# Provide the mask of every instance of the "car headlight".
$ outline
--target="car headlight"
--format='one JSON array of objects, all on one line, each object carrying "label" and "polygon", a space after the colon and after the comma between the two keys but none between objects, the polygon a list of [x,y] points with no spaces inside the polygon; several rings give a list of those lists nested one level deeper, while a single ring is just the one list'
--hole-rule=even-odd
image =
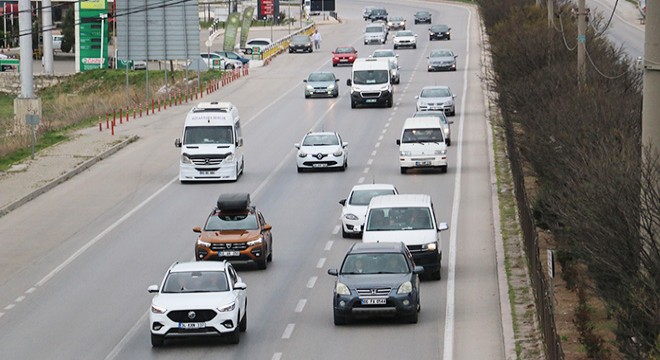
[{"label": "car headlight", "polygon": [[400,151],[400,156],[411,156],[411,151]]},{"label": "car headlight", "polygon": [[263,243],[263,237],[258,237],[260,238],[247,242],[248,247],[249,246],[252,246],[259,245]]},{"label": "car headlight", "polygon": [[332,85],[328,85],[327,89],[330,90],[334,90],[335,86],[334,84],[330,84]]},{"label": "car headlight", "polygon": [[380,91],[389,91],[390,89],[391,88],[387,85],[386,85],[382,87],[381,86]]},{"label": "car headlight", "polygon": [[188,156],[184,154],[182,154],[181,157],[181,163],[184,164],[192,164],[192,162]]},{"label": "car headlight", "polygon": [[306,90],[311,91],[313,90],[313,86],[309,85],[307,85],[306,88]]},{"label": "car headlight", "polygon": [[397,75],[397,71],[395,70],[391,70],[392,76],[396,76]]},{"label": "car headlight", "polygon": [[412,283],[409,281],[407,281],[402,284],[399,287],[397,291],[397,294],[408,294],[412,292],[413,288],[412,287]]},{"label": "car headlight", "polygon": [[157,314],[162,314],[166,312],[167,310],[166,308],[162,307],[152,304],[151,307],[151,312]]},{"label": "car headlight", "polygon": [[359,220],[359,218],[355,215],[351,213],[347,213],[349,214],[345,214],[344,216],[347,220],[351,220],[356,221],[354,220]]},{"label": "car headlight", "polygon": [[210,242],[202,241],[199,237],[197,240],[197,245],[203,246],[208,248],[209,246],[210,248],[211,244]]},{"label": "car headlight", "polygon": [[229,312],[234,310],[237,303],[233,302],[231,304],[225,305],[217,308],[218,311],[221,312]]},{"label": "car headlight", "polygon": [[435,155],[446,155],[447,151],[448,150],[436,150],[435,153]]},{"label": "car headlight", "polygon": [[423,250],[432,251],[436,251],[438,247],[438,245],[437,240],[436,242],[428,243],[423,245]]},{"label": "car headlight", "polygon": [[338,151],[337,149],[334,153],[333,151],[333,156],[338,157],[343,155],[343,152],[340,148]]},{"label": "car headlight", "polygon": [[228,156],[227,155],[223,161],[224,162],[233,162],[234,160],[234,154],[232,153],[231,152]]},{"label": "car headlight", "polygon": [[348,287],[344,284],[340,282],[338,282],[337,281],[335,290],[336,294],[341,295],[350,295],[350,291]]},{"label": "car headlight", "polygon": [[305,158],[307,155],[308,154],[302,151],[301,150],[298,154],[299,157],[301,158]]}]

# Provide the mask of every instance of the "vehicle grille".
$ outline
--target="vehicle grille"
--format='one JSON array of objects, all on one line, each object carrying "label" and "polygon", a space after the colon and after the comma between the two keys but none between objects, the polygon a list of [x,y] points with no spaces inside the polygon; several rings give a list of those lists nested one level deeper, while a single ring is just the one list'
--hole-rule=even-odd
[{"label": "vehicle grille", "polygon": [[355,290],[357,290],[359,297],[378,296],[388,296],[391,290],[391,288],[359,288]]},{"label": "vehicle grille", "polygon": [[[171,320],[175,322],[185,323],[188,322],[206,322],[211,320],[215,317],[217,313],[215,311],[206,309],[207,310],[179,310],[168,313],[167,317]],[[190,319],[189,314],[190,312],[194,312],[196,316],[192,319]]]},{"label": "vehicle grille", "polygon": [[307,161],[303,162],[303,165],[306,166],[312,166],[315,164],[325,164],[328,166],[333,166],[339,164],[335,161],[331,160],[332,161]]},{"label": "vehicle grille", "polygon": [[422,245],[407,245],[408,250],[412,253],[413,252],[420,252],[424,251]]},{"label": "vehicle grille", "polygon": [[187,155],[189,159],[193,162],[194,165],[199,166],[218,166],[230,153],[222,154],[192,155]]},{"label": "vehicle grille", "polygon": [[239,242],[234,242],[232,243],[212,243],[210,248],[214,251],[222,251],[226,250],[241,251],[247,249],[248,247],[247,243]]},{"label": "vehicle grille", "polygon": [[377,91],[379,92],[362,92],[361,94],[362,98],[379,98],[381,94],[381,92]]}]

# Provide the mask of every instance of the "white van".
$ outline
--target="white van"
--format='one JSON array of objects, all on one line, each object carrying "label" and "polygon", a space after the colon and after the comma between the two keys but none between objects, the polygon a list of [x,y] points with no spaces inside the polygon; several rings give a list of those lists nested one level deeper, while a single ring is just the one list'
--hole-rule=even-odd
[{"label": "white van", "polygon": [[396,144],[399,145],[399,151],[400,169],[402,174],[406,173],[408,169],[415,168],[438,168],[443,172],[447,172],[448,163],[447,152],[447,147],[442,123],[438,117],[413,117],[405,120],[402,130],[400,138],[396,140]]},{"label": "white van", "polygon": [[363,231],[362,241],[367,243],[380,242],[403,242],[411,253],[416,265],[424,266],[424,274],[432,279],[439,280],[441,276],[442,244],[440,232],[449,228],[445,222],[437,224],[432,201],[430,195],[422,194],[399,194],[397,195],[385,195],[373,197],[367,209],[367,216]]},{"label": "white van", "polygon": [[364,44],[368,45],[372,43],[383,44],[387,41],[388,30],[387,29],[386,24],[382,23],[373,23],[366,26],[364,32]]},{"label": "white van", "polygon": [[389,61],[385,58],[359,58],[354,61],[352,69],[351,76],[347,81],[347,85],[350,86],[351,100],[351,108],[355,108],[359,105],[384,105],[388,107],[392,107],[393,101],[393,87],[391,81]]},{"label": "white van", "polygon": [[231,102],[201,102],[190,110],[186,118],[181,139],[175,139],[175,146],[181,148],[180,169],[179,178],[181,182],[200,181],[236,180],[244,169],[243,144],[239,113],[236,107]]}]

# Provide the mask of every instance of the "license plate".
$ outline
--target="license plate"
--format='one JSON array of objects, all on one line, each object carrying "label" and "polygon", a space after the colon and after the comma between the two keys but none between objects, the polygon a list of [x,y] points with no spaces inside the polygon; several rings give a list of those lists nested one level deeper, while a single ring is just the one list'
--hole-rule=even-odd
[{"label": "license plate", "polygon": [[199,171],[200,175],[214,175],[215,173],[215,171],[200,171],[200,173]]},{"label": "license plate", "polygon": [[367,98],[366,103],[376,103],[377,101],[377,99],[368,99]]},{"label": "license plate", "polygon": [[418,161],[414,164],[416,164],[416,166],[426,166],[431,165],[431,162],[429,161]]},{"label": "license plate", "polygon": [[184,329],[198,329],[205,328],[206,326],[204,322],[201,322],[197,323],[179,323],[179,328]]},{"label": "license plate", "polygon": [[343,62],[348,62],[348,59],[341,59],[338,61]]},{"label": "license plate", "polygon": [[373,299],[362,299],[361,302],[364,305],[382,305],[386,304],[386,299],[384,298],[377,298]]},{"label": "license plate", "polygon": [[321,164],[313,164],[313,167],[318,168],[328,167],[327,166],[327,164],[323,163],[319,163]]},{"label": "license plate", "polygon": [[218,254],[218,256],[231,257],[239,256],[240,254],[240,252],[238,251],[219,251]]}]

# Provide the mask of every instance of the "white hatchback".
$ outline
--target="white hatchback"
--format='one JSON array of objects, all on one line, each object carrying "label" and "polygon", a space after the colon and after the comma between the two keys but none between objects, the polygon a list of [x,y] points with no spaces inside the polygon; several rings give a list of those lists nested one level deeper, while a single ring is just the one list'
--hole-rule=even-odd
[{"label": "white hatchback", "polygon": [[245,332],[247,328],[247,297],[246,286],[228,261],[209,261],[207,262],[194,262],[174,263],[168,270],[160,286],[152,285],[148,287],[148,292],[156,294],[152,300],[149,316],[149,323],[152,347],[162,346],[166,338],[202,336],[215,336],[226,337],[231,344],[239,343],[239,332]]},{"label": "white hatchback", "polygon": [[303,138],[301,142],[293,145],[298,149],[297,156],[297,171],[301,172],[306,169],[318,169],[333,168],[343,171],[347,168],[348,160],[347,142],[343,142],[339,134],[332,132],[309,132]]},{"label": "white hatchback", "polygon": [[393,184],[362,184],[353,186],[347,198],[338,202],[343,206],[340,220],[342,224],[342,238],[348,238],[353,235],[358,236],[362,234],[367,208],[372,198],[383,195],[395,195],[399,192]]},{"label": "white hatchback", "polygon": [[417,34],[416,34],[409,30],[401,30],[396,32],[393,38],[393,49],[397,49],[401,47],[410,47],[416,50],[417,40]]}]

